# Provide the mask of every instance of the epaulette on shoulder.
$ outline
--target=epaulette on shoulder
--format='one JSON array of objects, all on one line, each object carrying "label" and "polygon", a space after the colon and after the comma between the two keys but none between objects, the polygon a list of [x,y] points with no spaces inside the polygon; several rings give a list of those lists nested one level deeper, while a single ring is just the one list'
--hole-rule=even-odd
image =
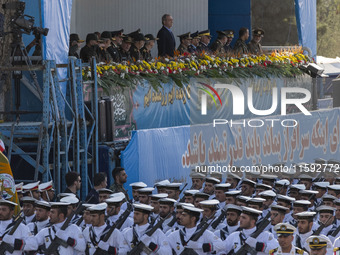
[{"label": "epaulette on shoulder", "polygon": [[296,248],[296,253],[299,254],[304,254],[304,250],[297,247]]},{"label": "epaulette on shoulder", "polygon": [[275,253],[278,249],[279,248],[276,248],[271,250],[270,249],[269,254],[271,255]]},{"label": "epaulette on shoulder", "polygon": [[336,247],[332,250],[335,252],[339,250],[340,250],[340,247]]}]

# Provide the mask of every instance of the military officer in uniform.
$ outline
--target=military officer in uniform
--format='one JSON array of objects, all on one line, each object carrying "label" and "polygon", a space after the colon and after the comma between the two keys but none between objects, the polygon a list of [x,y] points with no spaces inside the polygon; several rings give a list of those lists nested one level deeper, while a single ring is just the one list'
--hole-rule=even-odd
[{"label": "military officer in uniform", "polygon": [[158,217],[160,212],[160,205],[159,200],[168,197],[168,194],[164,193],[160,193],[158,194],[154,194],[150,195],[150,205],[154,208],[151,214],[150,215],[150,220],[152,220]]},{"label": "military officer in uniform", "polygon": [[142,33],[138,32],[137,33],[138,29],[137,31],[134,32],[129,35],[133,38],[133,42],[130,48],[130,54],[132,58],[134,61],[143,60],[143,56],[141,53],[141,49],[144,47],[146,39]]},{"label": "military officer in uniform", "polygon": [[[215,224],[215,222],[219,216],[217,213],[218,209],[219,201],[215,199],[211,199],[213,200],[208,200],[202,201],[200,202],[200,206],[203,210],[202,215],[203,213],[203,217],[202,220],[206,220],[210,223],[211,223],[208,229],[209,230],[213,232],[217,230],[221,229],[225,227],[225,225],[222,220],[218,223],[217,221]],[[217,226],[212,227],[213,223],[215,226],[217,223]]]},{"label": "military officer in uniform", "polygon": [[178,202],[179,202],[180,188],[180,186],[183,184],[181,183],[170,183],[166,185],[166,193],[168,194],[168,198],[170,198],[174,199]]},{"label": "military officer in uniform", "polygon": [[225,202],[227,204],[225,205],[230,204],[235,204],[236,206],[236,197],[241,194],[241,191],[239,190],[233,190],[225,192],[226,198]]},{"label": "military officer in uniform", "polygon": [[[68,212],[66,217],[67,217],[73,213],[76,209],[79,202],[79,200],[76,196],[72,195],[68,195],[70,196],[62,197],[64,198],[60,199],[60,202],[68,203]],[[76,224],[79,219],[80,219],[80,215],[76,214],[74,214],[71,220],[72,225],[73,224]]]},{"label": "military officer in uniform", "polygon": [[79,59],[78,49],[79,49],[81,44],[86,41],[80,39],[78,34],[70,34],[69,47],[69,56],[73,56]]},{"label": "military officer in uniform", "polygon": [[231,185],[228,183],[220,183],[215,185],[215,197],[219,202],[219,207],[220,209],[225,207],[226,203],[226,198],[225,191],[226,193]]},{"label": "military officer in uniform", "polygon": [[175,213],[174,208],[176,201],[176,200],[169,198],[163,198],[158,201],[159,203],[159,216],[163,219],[165,219],[161,227],[161,230],[165,233],[170,229],[176,224],[176,217]]},{"label": "military officer in uniform", "polygon": [[132,189],[132,203],[138,202],[139,200],[139,196],[138,189],[144,188],[148,186],[143,182],[134,182],[129,185]]},{"label": "military officer in uniform", "polygon": [[141,53],[143,57],[144,60],[148,62],[152,60],[152,58],[151,51],[154,46],[155,42],[155,41],[159,40],[159,38],[155,38],[152,34],[147,34],[146,36],[145,34],[145,39],[146,39],[144,47],[141,49]]},{"label": "military officer in uniform", "polygon": [[221,229],[214,232],[215,235],[219,237],[224,241],[229,235],[236,231],[240,231],[241,230],[239,226],[240,215],[242,211],[242,208],[233,204],[228,204],[225,209],[226,211],[226,222],[225,220],[226,226]]},{"label": "military officer in uniform", "polygon": [[41,183],[39,186],[39,189],[41,193],[41,196],[42,200],[47,201],[45,202],[50,202],[54,201],[55,193],[55,189],[53,187],[53,182],[52,180],[50,181],[45,183]]},{"label": "military officer in uniform", "polygon": [[249,52],[248,46],[246,44],[247,39],[248,41],[249,35],[249,29],[245,27],[242,27],[239,31],[239,37],[234,46],[234,53],[235,55],[239,55],[248,54]]},{"label": "military officer in uniform", "polygon": [[227,35],[227,41],[225,45],[224,46],[224,50],[227,55],[231,55],[233,51],[232,46],[231,48],[231,43],[234,37],[234,31],[232,30],[224,30],[224,31]]},{"label": "military officer in uniform", "polygon": [[213,234],[211,231],[207,230],[201,235],[197,241],[192,241],[191,238],[197,230],[197,223],[200,219],[200,215],[204,210],[190,206],[183,206],[183,211],[180,217],[180,221],[183,228],[175,231],[170,234],[167,239],[173,251],[175,251],[175,254],[180,254],[186,248],[193,249],[196,253],[200,255],[207,254],[211,254],[214,252],[218,253],[223,251],[224,246],[222,240]]},{"label": "military officer in uniform", "polygon": [[155,189],[151,187],[148,187],[144,188],[138,189],[139,197],[139,203],[140,203],[148,205],[150,204],[150,196],[154,190]]},{"label": "military officer in uniform", "polygon": [[36,221],[35,212],[35,204],[37,200],[35,198],[27,196],[26,196],[22,198],[23,206],[23,212],[25,219],[24,217],[24,222],[26,225],[32,222],[34,222]]},{"label": "military officer in uniform", "polygon": [[[133,204],[134,210],[134,225],[131,227],[126,229],[122,232],[124,239],[120,248],[120,254],[126,254],[130,251],[141,241],[152,252],[149,254],[154,254],[171,255],[171,249],[164,233],[158,228],[151,236],[147,235],[148,231],[153,228],[148,222],[149,216],[153,209],[153,207],[148,205],[142,204]],[[141,252],[140,255],[146,255],[146,252]]]},{"label": "military officer in uniform", "polygon": [[273,234],[267,231],[263,231],[256,239],[251,236],[256,230],[256,225],[257,219],[262,212],[262,211],[247,207],[242,207],[242,212],[240,218],[240,225],[241,231],[237,231],[228,236],[224,242],[225,246],[225,254],[227,254],[231,251],[236,252],[246,243],[252,248],[255,249],[258,255],[263,254],[268,254],[270,250],[275,249],[278,245],[278,241],[274,238]]},{"label": "military officer in uniform", "polygon": [[68,255],[73,255],[77,252],[85,252],[86,244],[83,235],[80,230],[76,225],[70,224],[64,231],[61,228],[65,222],[69,203],[57,202],[51,202],[50,219],[51,226],[45,228],[40,231],[36,236],[27,238],[26,240],[25,251],[35,251],[39,249],[39,247],[43,246],[47,249],[56,237],[60,238],[63,242],[66,247],[62,245],[58,247],[59,254]]},{"label": "military officer in uniform", "polygon": [[284,254],[295,255],[308,255],[308,253],[301,249],[293,245],[294,233],[296,229],[295,227],[287,223],[278,223],[274,228],[275,231],[278,238],[279,247],[276,248],[270,251],[269,252],[270,255],[280,255]]},{"label": "military officer in uniform", "polygon": [[88,208],[91,218],[92,226],[86,228],[83,232],[84,238],[87,245],[86,250],[87,254],[93,255],[98,248],[102,250],[114,255],[118,254],[120,245],[123,241],[123,237],[120,231],[117,229],[114,230],[107,241],[104,242],[103,239],[106,235],[110,229],[110,225],[105,224],[105,212],[107,207],[107,203],[101,203]]},{"label": "military officer in uniform", "polygon": [[209,199],[213,199],[215,196],[215,185],[220,183],[220,180],[217,179],[212,177],[206,177],[205,184],[203,191],[205,193],[209,195],[210,196]]},{"label": "military officer in uniform", "polygon": [[298,225],[297,223],[298,232],[296,235],[295,240],[296,244],[294,245],[302,249],[307,250],[307,244],[306,242],[307,238],[313,235],[313,230],[312,232],[314,216],[316,215],[316,212],[309,212],[305,212],[297,213]]},{"label": "military officer in uniform", "polygon": [[123,29],[116,31],[112,31],[111,33],[113,40],[110,47],[107,49],[112,58],[112,61],[117,63],[120,62],[121,62],[121,57],[119,51],[119,47],[121,46],[123,39],[123,34],[124,30]]},{"label": "military officer in uniform", "polygon": [[185,190],[184,193],[184,201],[185,203],[189,203],[194,204],[194,195],[199,192],[199,190],[193,189],[189,190]]},{"label": "military officer in uniform", "polygon": [[207,30],[202,31],[198,34],[200,37],[200,42],[197,48],[197,52],[201,53],[203,52],[207,53],[211,53],[211,51],[208,45],[209,45],[211,38],[210,31],[209,29]]},{"label": "military officer in uniform", "polygon": [[[120,62],[125,61],[132,61],[131,55],[130,54],[130,50],[129,52],[132,42],[133,44],[133,39],[130,37],[125,35],[123,38],[122,44],[119,48],[119,53],[121,58]],[[112,184],[110,188],[111,189],[115,192],[119,192],[122,191],[121,187],[117,186],[120,189],[116,189],[116,184]],[[115,187],[115,189],[111,188],[114,187]],[[124,187],[123,188],[124,190]],[[126,194],[127,196],[127,193]]]},{"label": "military officer in uniform", "polygon": [[170,181],[166,179],[167,180],[163,180],[155,183],[154,185],[155,189],[156,187],[157,193],[167,193],[166,188],[167,185],[170,184]]},{"label": "military officer in uniform", "polygon": [[[121,192],[117,193],[115,193],[114,196],[111,197],[105,200],[105,201],[107,204],[107,213],[106,211],[107,219],[107,223],[108,225],[112,225],[115,224],[118,219],[120,215],[121,205],[124,201],[125,199],[125,195]],[[122,226],[119,230],[124,230],[124,229],[133,225],[133,221],[128,217],[125,221]]]},{"label": "military officer in uniform", "polygon": [[32,222],[27,225],[30,231],[33,235],[35,235],[41,230],[46,227],[49,223],[49,217],[50,209],[51,207],[49,203],[45,201],[36,201],[35,206],[35,211],[36,221],[34,222]]},{"label": "military officer in uniform", "polygon": [[107,31],[103,31],[101,35],[101,42],[98,46],[97,51],[98,61],[108,63],[112,61],[112,58],[110,53],[108,52],[108,48],[111,47],[112,37],[111,32]]},{"label": "military officer in uniform", "polygon": [[313,235],[306,239],[307,246],[307,250],[308,250],[310,255],[329,255],[336,254],[336,252],[333,253],[333,246],[331,242],[327,236],[321,235],[317,236]]},{"label": "military officer in uniform", "polygon": [[91,33],[86,35],[86,44],[80,51],[80,57],[84,63],[86,63],[90,62],[91,58],[94,57],[98,60],[97,52],[98,44],[98,39],[96,34]]},{"label": "military officer in uniform", "polygon": [[271,223],[268,230],[269,232],[273,233],[274,237],[277,238],[277,234],[275,230],[275,226],[282,223],[285,217],[285,215],[289,208],[278,205],[272,205],[270,209],[271,209],[270,214],[271,214],[270,221]]},{"label": "military officer in uniform", "polygon": [[177,52],[178,50],[180,55],[189,54],[188,46],[192,43],[191,42],[192,38],[190,36],[190,32],[180,35],[177,36],[180,38],[180,44],[178,48],[177,47]]},{"label": "military officer in uniform", "polygon": [[217,35],[217,39],[211,44],[210,48],[213,53],[213,54],[218,55],[222,55],[222,57],[225,53],[224,46],[226,44],[227,40],[227,34],[223,31],[216,31],[218,36]]},{"label": "military officer in uniform", "polygon": [[199,31],[195,31],[197,32],[191,34],[192,40],[191,39],[191,43],[188,47],[188,52],[192,54],[197,52],[197,48],[199,45],[200,39],[201,37],[199,35]]},{"label": "military officer in uniform", "polygon": [[32,183],[31,183],[24,185],[23,186],[23,191],[25,196],[30,196],[36,199],[36,200],[40,200],[41,198],[40,190],[39,189],[39,185],[40,181]]},{"label": "military officer in uniform", "polygon": [[12,254],[8,251],[5,252],[4,255],[15,254],[13,255],[18,255],[22,254],[23,250],[26,240],[31,234],[27,226],[21,223],[13,234],[9,236],[9,232],[15,223],[13,219],[14,211],[15,207],[17,204],[13,202],[2,199],[0,199],[0,234],[2,241],[8,244],[15,250]]},{"label": "military officer in uniform", "polygon": [[109,189],[106,188],[102,188],[102,189],[97,190],[99,194],[99,203],[101,203],[105,202],[105,200],[109,198],[111,194],[112,196],[113,192],[113,191]]}]

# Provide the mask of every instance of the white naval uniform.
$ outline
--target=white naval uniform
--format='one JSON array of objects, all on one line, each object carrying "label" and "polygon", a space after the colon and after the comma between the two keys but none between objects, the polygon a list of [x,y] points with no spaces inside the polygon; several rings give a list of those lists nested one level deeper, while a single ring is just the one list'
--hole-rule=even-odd
[{"label": "white naval uniform", "polygon": [[306,240],[309,236],[313,235],[313,231],[310,231],[304,234],[302,234],[298,233],[295,237],[295,246],[299,247],[301,244],[301,248],[305,250],[307,250],[308,243],[307,245]]},{"label": "white naval uniform", "polygon": [[[39,246],[44,244],[47,249],[55,237],[56,233],[61,227],[65,221],[60,223],[55,224],[50,227],[42,229],[36,236],[26,239],[25,251],[33,251],[38,250]],[[85,252],[86,245],[85,240],[78,226],[71,224],[66,228],[65,232],[68,237],[75,239],[75,247],[67,246],[68,247],[59,246],[59,254],[66,255],[73,255],[78,253],[76,252]]]},{"label": "white naval uniform", "polygon": [[175,221],[175,223],[171,226],[168,225],[174,218],[176,216],[172,215],[171,215],[171,217],[167,219],[165,219],[162,225],[162,229],[163,233],[166,233],[171,229],[175,227],[177,221]]},{"label": "white naval uniform", "polygon": [[[122,226],[119,230],[119,231],[123,231],[124,229],[132,226],[133,225],[133,221],[129,216],[125,221]],[[111,226],[116,223],[117,220],[119,219],[120,215],[114,215],[109,217],[108,216],[107,221]]]},{"label": "white naval uniform", "polygon": [[269,255],[307,255],[309,254],[305,251],[296,247],[293,244],[291,250],[289,253],[283,253],[281,247],[279,246],[278,248],[274,249],[269,252]]},{"label": "white naval uniform", "polygon": [[[102,238],[103,238],[108,231],[109,227],[106,223],[102,226],[98,227],[87,227],[83,232],[86,244],[89,249],[89,254],[91,255],[96,251],[97,245]],[[123,241],[123,237],[121,233],[118,229],[115,229],[106,243],[115,248],[116,248],[117,254],[118,254],[119,247]],[[92,240],[97,243],[97,244],[93,243]]]},{"label": "white naval uniform", "polygon": [[[16,239],[20,239],[26,241],[26,238],[32,236],[28,228],[25,224],[21,223],[13,234],[13,237]],[[10,230],[12,226],[10,224],[14,225],[12,224],[13,220],[11,219],[12,220],[0,221],[0,236],[2,237],[6,235]],[[16,255],[20,255],[24,252],[21,250],[16,250],[12,253],[6,251],[4,255],[10,255],[8,254]],[[9,244],[12,246],[15,244]]]},{"label": "white naval uniform", "polygon": [[229,226],[227,223],[223,228],[216,231],[214,233],[217,237],[221,238],[222,242],[223,241],[232,233],[236,231],[238,231],[239,227],[239,221],[238,224],[234,226]]},{"label": "white naval uniform", "polygon": [[[176,253],[177,254],[181,254],[181,253],[184,249],[184,247],[181,241],[181,232],[184,239],[184,242],[188,242],[197,229],[197,227],[193,227],[195,228],[184,228],[180,230],[177,230],[170,234],[167,239],[168,240],[171,247]],[[223,250],[224,246],[224,245],[221,239],[214,235],[211,231],[207,230],[206,230],[197,241],[199,243],[203,245],[205,243],[210,243],[212,248],[212,252],[217,252],[217,253]],[[208,253],[203,252],[203,249],[197,250],[196,248],[194,251],[199,255],[212,254],[211,252],[206,252]]]},{"label": "white naval uniform", "polygon": [[[252,234],[256,231],[256,227],[249,229],[244,229],[240,231],[235,232],[228,236],[228,237],[224,242],[225,246],[225,250],[223,254],[228,254],[233,249],[235,253],[236,252],[243,246],[245,242],[241,240],[241,234],[246,240]],[[265,244],[265,250],[261,252],[257,252],[257,255],[266,255],[270,252],[269,251],[279,246],[278,241],[274,238],[273,234],[267,231],[263,231],[256,239],[257,241]]]},{"label": "white naval uniform", "polygon": [[210,225],[207,230],[212,231],[210,232],[215,232],[215,231],[223,229],[225,226],[226,228],[226,225],[223,220],[221,221],[220,222],[216,227],[217,228],[213,229],[212,225],[217,219],[220,215],[219,213],[218,217],[216,214],[216,217],[212,220],[210,220],[208,221]]},{"label": "white naval uniform", "polygon": [[48,219],[44,221],[38,221],[29,223],[27,226],[32,234],[35,235],[41,230],[46,227],[46,226],[49,222],[49,219]]},{"label": "white naval uniform", "polygon": [[27,225],[33,221],[34,223],[35,219],[35,214],[34,214],[30,216],[25,216],[24,221],[26,225]]},{"label": "white naval uniform", "polygon": [[[150,224],[148,223],[146,224],[141,226],[137,225],[133,226],[134,227],[127,228],[122,232],[124,239],[122,244],[120,248],[119,254],[123,254],[124,255],[128,252],[132,250],[134,246],[133,241],[133,232],[135,231],[136,234],[138,239],[137,242],[138,243],[140,239],[145,233],[146,231],[150,229]],[[171,249],[167,240],[167,238],[163,232],[159,229],[157,229],[150,238],[151,238],[151,242],[155,243],[158,247],[158,248],[155,252],[149,253],[152,254],[170,255],[172,254]],[[146,255],[146,253],[141,251],[140,255]],[[147,247],[150,244],[146,244]]]}]

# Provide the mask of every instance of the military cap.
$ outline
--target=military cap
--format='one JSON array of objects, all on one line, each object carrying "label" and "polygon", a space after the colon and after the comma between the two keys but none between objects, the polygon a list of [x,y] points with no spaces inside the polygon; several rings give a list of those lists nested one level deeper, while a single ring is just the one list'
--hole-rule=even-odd
[{"label": "military cap", "polygon": [[108,39],[113,40],[111,32],[107,31],[103,31],[105,32],[102,32],[101,37],[101,39]]},{"label": "military cap", "polygon": [[263,179],[275,181],[275,179],[279,178],[278,177],[277,175],[265,174],[261,174],[261,177],[259,178]]},{"label": "military cap", "polygon": [[166,187],[169,183],[170,185],[170,181],[166,179],[166,180],[161,181],[154,184],[156,185],[153,186],[158,187]]},{"label": "military cap", "polygon": [[134,203],[133,206],[136,212],[137,211],[138,211],[149,214],[154,208],[153,206],[152,208],[152,206],[139,203]]},{"label": "military cap", "polygon": [[138,33],[132,36],[132,37],[134,41],[134,42],[141,41],[146,41],[146,39],[142,33]]},{"label": "military cap", "polygon": [[206,36],[211,37],[209,28],[208,30],[206,30],[199,32],[199,36]]},{"label": "military cap", "polygon": [[86,210],[90,207],[94,206],[95,204],[83,203],[82,206],[83,208],[84,206],[84,210]]},{"label": "military cap", "polygon": [[181,183],[170,183],[166,185],[166,189],[177,190],[179,190],[181,185],[183,184]]},{"label": "military cap", "polygon": [[232,204],[228,204],[224,207],[225,211],[235,211],[239,213],[239,215],[242,211],[242,208],[239,206]]},{"label": "military cap", "polygon": [[17,204],[11,201],[3,199],[0,199],[0,205],[5,205],[10,207],[14,207],[18,205]]},{"label": "military cap", "polygon": [[16,191],[18,193],[22,193],[23,191],[23,182],[20,183],[15,185]]},{"label": "military cap", "polygon": [[324,201],[333,201],[337,199],[335,196],[327,194],[324,195],[320,198]]},{"label": "military cap", "polygon": [[329,189],[333,190],[338,191],[340,190],[340,185],[339,184],[335,184],[333,185],[329,185],[328,188]]},{"label": "military cap", "polygon": [[219,179],[217,178],[222,178],[223,177],[223,173],[219,172],[212,172],[210,175],[210,177],[216,178]]},{"label": "military cap", "polygon": [[217,190],[228,190],[229,187],[230,189],[231,184],[229,183],[221,183],[219,184],[215,184],[214,186],[216,191]]},{"label": "military cap", "polygon": [[166,193],[160,193],[158,194],[151,194],[150,196],[151,200],[156,201],[161,200],[159,199],[167,198],[168,196],[168,194]]},{"label": "military cap", "polygon": [[264,30],[260,28],[257,28],[253,29],[253,34],[256,35],[263,37],[264,35]]},{"label": "military cap", "polygon": [[126,35],[133,37],[138,34],[140,33],[141,29],[140,28],[138,29],[137,30],[132,32]]},{"label": "military cap", "polygon": [[224,31],[227,35],[227,37],[234,38],[234,30],[226,29],[228,30],[224,30]]},{"label": "military cap", "polygon": [[38,181],[36,182],[27,184],[22,187],[24,191],[32,191],[39,190],[39,185],[40,181]]},{"label": "military cap", "polygon": [[60,202],[63,202],[68,203],[72,205],[76,204],[80,201],[79,200],[76,196],[65,196],[67,197],[62,197],[64,198],[60,199]]},{"label": "military cap", "polygon": [[100,203],[92,206],[86,209],[92,214],[99,213],[99,214],[104,213],[105,213],[107,207],[107,203],[103,202],[104,203]]},{"label": "military cap", "polygon": [[261,207],[266,200],[267,199],[256,197],[252,198],[247,201],[248,206],[250,204],[255,205],[259,205]]},{"label": "military cap", "polygon": [[179,203],[175,204],[175,207],[178,209],[183,209],[183,206],[189,206],[194,207],[194,205],[190,203]]},{"label": "military cap", "polygon": [[299,218],[297,219],[313,219],[316,214],[316,212],[305,211],[305,212],[296,213],[295,215]]},{"label": "military cap", "polygon": [[258,216],[262,214],[262,211],[254,209],[254,208],[247,207],[245,206],[241,206],[242,210],[242,213],[253,216]]},{"label": "military cap", "polygon": [[307,196],[312,197],[312,195],[315,195],[319,193],[318,191],[312,190],[301,190],[298,192],[302,195],[309,195]]},{"label": "military cap", "polygon": [[274,231],[276,231],[278,237],[282,236],[286,236],[293,235],[296,230],[296,228],[290,224],[288,223],[279,223],[274,226]]},{"label": "military cap", "polygon": [[237,200],[242,201],[246,203],[252,198],[248,196],[246,196],[240,195],[236,197]]},{"label": "military cap", "polygon": [[22,198],[22,202],[25,203],[27,203],[35,205],[35,204],[37,200],[34,198],[29,196],[25,196]]},{"label": "military cap", "polygon": [[215,199],[211,199],[213,200],[205,200],[198,203],[202,206],[200,207],[211,208],[212,208],[216,210],[219,204],[219,201]]},{"label": "military cap", "polygon": [[314,159],[314,162],[317,164],[326,164],[327,162],[327,160],[322,158],[318,158]]},{"label": "military cap", "polygon": [[274,198],[276,197],[276,193],[274,191],[270,190],[266,190],[266,191],[261,192],[260,191],[259,196],[266,198]]},{"label": "military cap", "polygon": [[179,37],[182,41],[183,39],[187,39],[191,40],[192,38],[190,36],[190,32],[187,32],[187,33],[176,36]]},{"label": "military cap", "polygon": [[323,248],[332,248],[332,243],[328,237],[324,235],[321,235],[317,236],[313,235],[306,239],[306,243],[307,243],[309,248],[312,250],[319,250]]},{"label": "military cap", "polygon": [[219,35],[217,36],[224,37],[222,36],[226,36],[228,35],[224,32],[226,31],[217,31],[215,32]]},{"label": "military cap", "polygon": [[277,195],[277,199],[278,201],[282,201],[287,203],[291,203],[291,202],[295,201],[295,198],[289,197],[290,196],[281,195]]},{"label": "military cap", "polygon": [[255,187],[256,184],[257,183],[249,179],[246,178],[242,180],[242,185],[244,183],[249,185]]},{"label": "military cap", "polygon": [[260,176],[261,172],[258,168],[253,169],[252,167],[250,170],[246,172],[246,176],[252,176],[256,177]]},{"label": "military cap", "polygon": [[329,182],[314,182],[313,185],[318,188],[321,189],[327,189],[330,184]]},{"label": "military cap", "polygon": [[256,183],[256,187],[257,189],[272,190],[272,187],[269,185],[260,183]]},{"label": "military cap", "polygon": [[125,35],[123,37],[123,42],[128,43],[133,43],[134,41],[132,37]]},{"label": "military cap", "polygon": [[100,194],[113,194],[113,191],[109,189],[105,188],[103,188],[96,191]]},{"label": "military cap", "polygon": [[203,212],[203,210],[195,207],[193,206],[189,206],[183,205],[182,207],[184,211],[190,214],[201,214],[199,213]]},{"label": "military cap", "polygon": [[156,37],[155,37],[151,34],[147,34],[144,36],[147,42],[148,41],[155,40],[156,41],[160,39]]},{"label": "military cap", "polygon": [[312,204],[311,203],[311,202],[307,200],[297,200],[293,202],[293,206],[296,207],[307,207]]},{"label": "military cap", "polygon": [[198,194],[199,190],[186,190],[185,192],[184,190],[184,195],[187,196],[194,196],[197,192]]},{"label": "military cap", "polygon": [[51,179],[51,181],[43,183],[39,185],[39,190],[41,191],[54,190],[53,186],[53,182]]},{"label": "military cap", "polygon": [[281,186],[285,185],[286,187],[290,185],[290,181],[286,179],[281,179],[283,180],[279,180],[275,182],[275,186]]},{"label": "military cap", "polygon": [[98,39],[97,35],[93,33],[89,33],[88,35],[87,33],[86,39],[86,43],[90,42],[91,40],[98,41]]},{"label": "military cap", "polygon": [[199,33],[199,31],[195,31],[197,32],[191,34],[191,37],[194,39],[199,39],[200,38]]},{"label": "military cap", "polygon": [[146,188],[142,188],[137,190],[139,194],[140,193],[150,195],[151,195],[155,188],[151,187],[144,187]]},{"label": "military cap", "polygon": [[169,198],[161,198],[163,199],[159,199],[158,202],[161,204],[170,205],[174,206],[177,201],[173,199]]},{"label": "military cap", "polygon": [[303,180],[312,181],[312,176],[311,176],[307,174],[302,174],[298,176],[298,179]]},{"label": "military cap", "polygon": [[51,209],[58,208],[64,208],[70,205],[70,203],[64,202],[50,202],[51,208]]},{"label": "military cap", "polygon": [[76,197],[77,196],[73,193],[60,193],[56,196],[60,199],[62,199],[64,197],[68,196],[72,196]]},{"label": "military cap", "polygon": [[194,194],[194,197],[197,198],[202,198],[207,200],[208,198],[209,200],[210,195],[202,192],[198,192]]},{"label": "military cap", "polygon": [[232,190],[234,191],[229,191],[225,192],[225,195],[228,196],[235,196],[233,197],[237,196],[241,194],[241,190]]},{"label": "military cap", "polygon": [[77,41],[79,43],[81,43],[85,41],[80,39],[78,34],[72,33],[74,34],[70,34],[70,42]]},{"label": "military cap", "polygon": [[190,178],[195,179],[205,179],[206,177],[207,176],[201,173],[193,172],[191,173],[190,174]]},{"label": "military cap", "polygon": [[213,177],[206,177],[205,181],[211,183],[215,184],[219,184],[220,182],[221,181]]},{"label": "military cap", "polygon": [[284,214],[288,213],[286,212],[289,211],[289,208],[283,206],[277,205],[272,205],[271,204],[270,209],[273,210],[277,211],[283,214]]},{"label": "military cap", "polygon": [[120,29],[122,30],[112,31],[111,30],[111,34],[113,37],[118,36],[122,37],[123,35],[124,29]]},{"label": "military cap", "polygon": [[119,203],[125,200],[125,196],[124,193],[120,192],[112,194],[109,198],[104,201],[109,204],[114,203]]},{"label": "military cap", "polygon": [[340,199],[336,199],[333,201],[335,205],[340,206]]},{"label": "military cap", "polygon": [[51,207],[50,203],[49,203],[45,201],[36,201],[35,204],[36,207],[41,208],[42,208],[49,211],[51,208]]},{"label": "military cap", "polygon": [[297,190],[305,190],[306,188],[304,184],[292,184],[294,185],[290,185],[290,190],[294,189]]},{"label": "military cap", "polygon": [[243,179],[241,177],[233,173],[228,173],[227,177],[240,180]]},{"label": "military cap", "polygon": [[316,211],[318,211],[320,213],[329,213],[333,215],[335,210],[335,208],[330,206],[322,205],[318,207],[317,206]]}]

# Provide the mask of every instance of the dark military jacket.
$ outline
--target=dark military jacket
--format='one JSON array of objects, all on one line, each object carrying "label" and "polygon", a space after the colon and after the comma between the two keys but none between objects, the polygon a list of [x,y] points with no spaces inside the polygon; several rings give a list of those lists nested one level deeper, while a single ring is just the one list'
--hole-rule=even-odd
[{"label": "dark military jacket", "polygon": [[122,60],[121,61],[121,56],[119,50],[120,49],[113,45],[109,47],[108,48],[107,50],[108,52],[111,56],[113,62],[121,62]]},{"label": "dark military jacket", "polygon": [[70,47],[69,50],[69,56],[73,56],[79,59],[79,54],[77,53],[78,47],[78,45],[74,45]]},{"label": "dark military jacket", "polygon": [[131,45],[130,50],[130,55],[131,57],[134,61],[143,60],[143,57],[141,53],[135,45]]},{"label": "dark military jacket", "polygon": [[207,53],[211,53],[211,51],[209,47],[207,46],[209,45],[202,44],[204,43],[200,42],[198,48],[197,46],[197,51],[199,52],[203,52],[203,51]]},{"label": "dark military jacket", "polygon": [[130,55],[130,54],[129,50],[128,52],[124,51],[120,46],[119,51],[121,57],[121,61],[132,61],[132,59]]},{"label": "dark military jacket", "polygon": [[127,200],[129,201],[129,197],[127,192],[123,186],[124,185],[117,184],[119,183],[114,182],[110,187],[110,188],[113,192],[114,193],[122,192],[124,193]]},{"label": "dark military jacket", "polygon": [[189,53],[188,48],[187,48],[182,44],[181,43],[177,49],[179,51],[180,55],[183,55],[185,53]]},{"label": "dark military jacket", "polygon": [[227,45],[224,45],[224,50],[227,54],[231,54],[233,51],[233,49],[229,43],[229,45],[225,44]]},{"label": "dark military jacket", "polygon": [[152,59],[151,51],[150,51],[145,47],[143,47],[140,51],[144,60],[149,61],[153,60]]},{"label": "dark military jacket", "polygon": [[248,45],[249,51],[250,53],[258,55],[259,53],[259,55],[263,54],[263,50],[261,44],[259,43],[254,42],[256,41],[251,40]]},{"label": "dark military jacket", "polygon": [[97,47],[90,47],[86,45],[81,49],[80,53],[80,57],[84,63],[86,63],[90,62],[91,58],[94,57],[95,57],[98,62],[98,58],[97,53],[96,51]]},{"label": "dark military jacket", "polygon": [[108,63],[112,61],[112,58],[108,51],[104,49],[100,48],[98,48],[97,53],[98,57],[98,61],[100,62],[104,62]]},{"label": "dark military jacket", "polygon": [[224,54],[225,52],[224,47],[222,46],[224,46],[221,41],[217,39],[218,40],[216,40],[211,44],[210,48],[213,53],[218,54]]},{"label": "dark military jacket", "polygon": [[188,49],[189,53],[195,53],[197,50],[196,46],[195,46],[191,44],[191,45],[188,46]]},{"label": "dark military jacket", "polygon": [[235,54],[248,54],[249,52],[249,50],[245,42],[246,41],[244,41],[240,39],[238,39],[235,44],[234,49]]}]

